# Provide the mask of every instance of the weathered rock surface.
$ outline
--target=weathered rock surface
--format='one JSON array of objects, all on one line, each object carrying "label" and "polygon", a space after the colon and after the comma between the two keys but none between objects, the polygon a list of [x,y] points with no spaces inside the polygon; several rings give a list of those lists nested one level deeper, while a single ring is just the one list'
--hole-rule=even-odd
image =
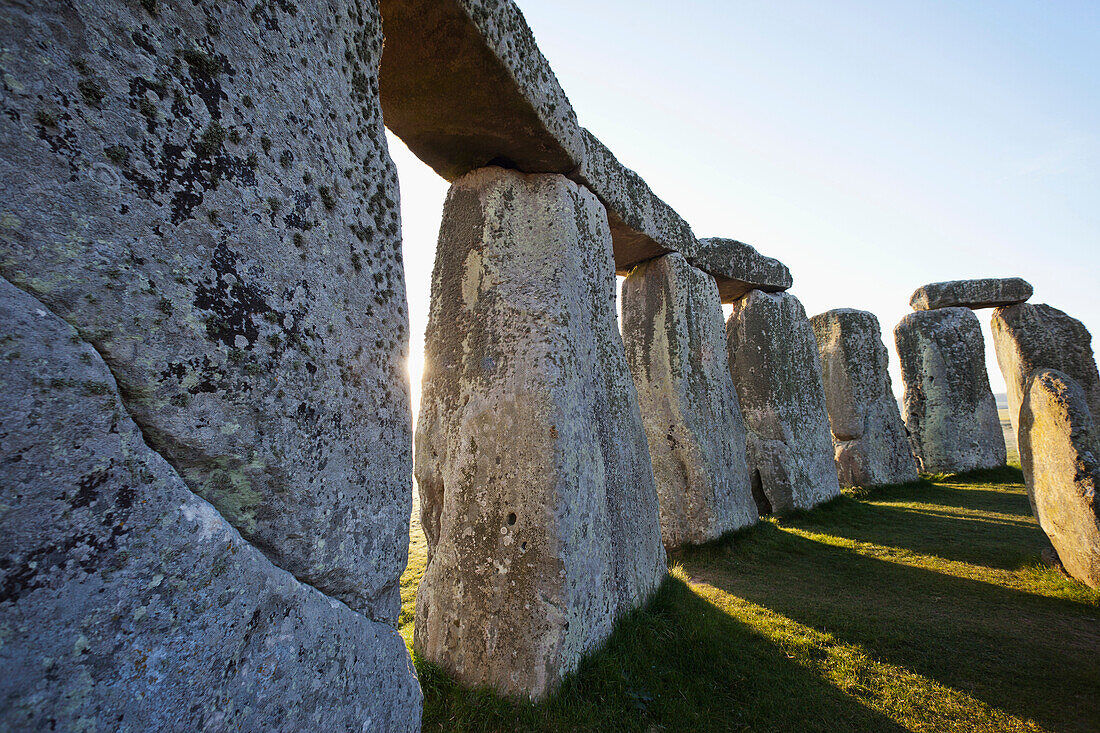
[{"label": "weathered rock surface", "polygon": [[559,175],[529,175],[496,167],[472,172],[453,183],[445,207],[434,274],[420,418],[417,425],[416,466],[429,559],[418,593],[414,648],[467,685],[487,684],[507,693],[542,697],[610,632],[614,618],[644,602],[666,574],[656,493],[644,430],[615,315],[615,283],[606,213],[592,193]]},{"label": "weathered rock surface", "polygon": [[985,365],[984,341],[977,317],[966,307],[913,312],[904,317],[894,331],[904,385],[904,417],[914,452],[922,471],[930,473],[954,473],[983,468],[994,468],[1006,464],[1006,449],[995,401],[992,394]]},{"label": "weathered rock surface", "polygon": [[42,304],[0,279],[0,522],[0,730],[420,730],[420,692],[403,640],[393,627],[369,620],[275,567],[206,502],[195,496],[168,463],[150,449],[121,403],[115,380],[97,352]]},{"label": "weathered rock surface", "polygon": [[715,540],[724,533],[757,522],[759,512],[752,498],[746,455],[746,433],[730,373],[724,333],[722,308],[714,278],[690,265],[680,254],[671,254],[640,265],[624,281],[622,293],[622,332],[627,358],[637,391],[659,498],[662,536],[666,548]]},{"label": "weathered rock surface", "polygon": [[822,373],[815,336],[802,304],[790,293],[769,294],[754,289],[735,305],[726,326],[730,367],[748,433],[748,454],[755,496],[762,513],[812,507],[840,494],[822,380]]},{"label": "weathered rock surface", "polygon": [[691,263],[702,270],[719,276],[718,285],[722,303],[733,303],[753,289],[769,292],[785,291],[792,286],[793,280],[789,269],[779,260],[762,255],[752,246],[733,239],[719,238],[699,239],[699,245],[691,258]]},{"label": "weathered rock surface", "polygon": [[999,308],[993,312],[991,327],[998,363],[1006,382],[1011,422],[1019,438],[1019,412],[1028,383],[1033,372],[1038,369],[1052,369],[1068,375],[1084,390],[1088,406],[1094,417],[1100,415],[1100,378],[1091,345],[1091,335],[1083,323],[1061,311],[1046,304],[1029,304],[1025,303]]},{"label": "weathered rock surface", "polygon": [[1024,302],[1033,295],[1033,287],[1025,280],[1015,277],[962,280],[933,283],[920,287],[911,295],[910,306],[917,311],[939,309],[953,307],[964,307],[972,309],[990,308]]},{"label": "weathered rock surface", "polygon": [[395,622],[399,606],[398,580],[407,558],[411,444],[405,357],[407,333],[395,172],[386,150],[375,76],[383,37],[373,2],[259,3],[247,13],[237,5],[213,2],[157,3],[78,0],[72,3],[7,1],[0,19],[3,77],[0,102],[0,275],[35,295],[97,348],[119,381],[124,402],[153,448],[168,460],[188,484],[281,568],[376,619]]},{"label": "weathered rock surface", "polygon": [[1070,575],[1093,588],[1100,588],[1100,454],[1096,453],[1100,442],[1085,392],[1073,379],[1058,371],[1043,369],[1031,375],[1020,413],[1020,455],[1029,496],[1040,525],[1052,543],[1063,566]]},{"label": "weathered rock surface", "polygon": [[903,483],[918,480],[917,467],[892,389],[888,368],[888,351],[883,343],[878,319],[870,312],[851,309],[836,309],[814,316],[811,320],[820,353],[826,402],[832,434],[839,479],[843,486],[868,486]]}]

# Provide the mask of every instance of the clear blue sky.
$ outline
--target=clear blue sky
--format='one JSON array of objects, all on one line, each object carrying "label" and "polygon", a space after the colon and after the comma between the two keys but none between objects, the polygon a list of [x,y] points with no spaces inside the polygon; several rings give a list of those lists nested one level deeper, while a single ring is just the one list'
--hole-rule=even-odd
[{"label": "clear blue sky", "polygon": [[[1020,275],[1036,285],[1035,302],[1047,302],[1083,320],[1095,335],[1100,329],[1100,2],[858,2],[722,1],[518,0],[525,15],[581,120],[690,222],[697,235],[737,237],[786,262],[794,276],[794,290],[811,315],[835,307],[856,307],[878,314],[890,350],[896,391],[900,389],[891,334],[916,286],[943,279]],[[413,339],[410,369],[417,392],[435,241],[446,184],[390,138],[401,181],[406,265]],[[988,364],[994,391],[1005,389],[991,349]],[[978,312],[988,336],[989,311]]]}]

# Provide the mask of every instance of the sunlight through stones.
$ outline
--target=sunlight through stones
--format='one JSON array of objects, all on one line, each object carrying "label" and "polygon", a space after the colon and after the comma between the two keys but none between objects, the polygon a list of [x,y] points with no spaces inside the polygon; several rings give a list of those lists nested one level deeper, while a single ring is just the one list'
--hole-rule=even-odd
[{"label": "sunlight through stones", "polygon": [[456,180],[447,197],[434,272],[421,413],[416,438],[416,474],[421,494],[421,516],[429,547],[428,564],[418,591],[414,646],[419,656],[439,664],[466,685],[487,684],[502,692],[542,698],[611,632],[614,619],[645,602],[665,575],[656,493],[643,425],[615,317],[615,279],[607,214],[594,194],[558,174],[529,175],[499,168],[485,168]]}]

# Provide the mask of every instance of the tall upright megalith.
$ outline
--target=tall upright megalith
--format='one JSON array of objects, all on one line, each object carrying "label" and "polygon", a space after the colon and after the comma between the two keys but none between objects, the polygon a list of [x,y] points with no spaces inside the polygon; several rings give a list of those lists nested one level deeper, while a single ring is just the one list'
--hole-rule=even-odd
[{"label": "tall upright megalith", "polygon": [[420,690],[402,639],[391,625],[370,620],[274,566],[208,503],[195,495],[166,461],[146,445],[144,436],[124,408],[114,377],[95,349],[42,303],[0,277],[0,447],[3,470],[0,487],[0,730],[365,730],[383,733],[420,730]]},{"label": "tall upright megalith", "polygon": [[1054,370],[1040,369],[1032,373],[1025,390],[1019,416],[1019,433],[1021,461],[1029,497],[1040,525],[1057,551],[1060,560],[1069,574],[1093,588],[1100,588],[1100,439],[1086,393],[1070,376]]},{"label": "tall upright megalith", "polygon": [[468,685],[486,684],[507,693],[541,697],[609,634],[615,617],[644,602],[666,574],[656,493],[644,430],[615,315],[615,279],[607,214],[593,193],[558,174],[528,174],[488,167],[456,179],[447,197],[433,276],[421,409],[416,438],[416,474],[421,496],[421,516],[429,547],[428,563],[418,591],[414,649]]},{"label": "tall upright megalith", "polygon": [[888,351],[883,343],[878,319],[870,312],[851,309],[834,309],[811,318],[821,357],[824,387],[840,483],[845,486],[868,486],[909,482],[917,479],[917,467],[892,389],[888,368]]},{"label": "tall upright megalith", "polygon": [[916,311],[905,316],[894,329],[904,386],[904,417],[914,451],[922,471],[952,473],[1003,466],[1006,460],[1006,449],[995,401],[990,386],[985,364],[984,341],[977,318],[969,308],[950,307],[941,309]]},{"label": "tall upright megalith", "polygon": [[1010,417],[1015,430],[1019,433],[1019,413],[1032,373],[1039,369],[1052,369],[1067,375],[1077,383],[1084,392],[1088,407],[1095,418],[1100,418],[1100,378],[1091,345],[1092,336],[1083,323],[1060,310],[1045,304],[1024,303],[999,308],[993,312],[991,327],[998,362],[1007,386]]},{"label": "tall upright megalith", "polygon": [[802,304],[787,292],[771,294],[754,289],[734,305],[726,326],[730,367],[748,433],[748,455],[754,491],[762,512],[809,508],[840,494],[825,399],[820,361],[815,336]]},{"label": "tall upright megalith", "polygon": [[[338,651],[328,641],[302,653],[300,665],[315,660],[327,671],[307,679],[304,666],[290,674],[288,656],[263,674],[286,675],[287,700],[307,697],[318,683],[359,694],[362,717],[314,714],[286,719],[322,727],[406,727],[394,718],[369,716],[372,705],[416,720],[413,697],[380,700],[408,681],[408,656],[393,625],[399,609],[399,578],[407,559],[412,431],[404,362],[407,332],[395,172],[386,148],[375,78],[383,37],[375,2],[259,3],[250,8],[207,0],[181,3],[102,0],[7,1],[0,16],[0,275],[75,329],[71,337],[92,347],[110,371],[141,439],[117,456],[125,462],[145,444],[182,484],[133,514],[144,522],[104,565],[80,542],[123,542],[73,528],[63,514],[39,536],[22,535],[6,561],[23,573],[64,549],[73,562],[88,563],[91,586],[65,579],[55,592],[75,595],[90,587],[109,588],[142,624],[141,652],[151,675],[187,669],[134,706],[191,705],[172,684],[221,695],[225,705],[251,705],[253,692],[238,676],[240,643],[271,644],[274,651],[312,642],[313,631],[283,647],[286,635],[312,623],[308,614],[268,634],[236,635],[254,612],[263,623],[308,604],[329,607],[317,629],[366,628],[374,638]],[[237,587],[210,580],[232,607],[218,630],[214,612],[185,593],[234,562],[201,544],[207,530],[228,538],[248,566],[228,576]],[[181,549],[154,531],[161,519],[175,527],[198,527],[200,547],[177,558],[214,563],[176,577],[157,567]],[[96,660],[110,658],[112,633],[129,634],[109,612],[78,618]],[[80,691],[89,706],[121,694],[106,665]],[[124,594],[158,586],[182,595],[173,605],[140,607]],[[356,671],[339,683],[328,659],[377,667],[373,683]],[[10,511],[29,511],[37,491],[72,489],[34,484],[32,475]],[[63,634],[21,648],[30,658],[45,659]],[[165,503],[177,501],[204,521],[179,520]],[[37,692],[40,710],[57,710],[62,701]],[[277,592],[253,585],[284,572]],[[90,430],[114,423],[89,413]],[[157,673],[158,650],[175,644]],[[197,651],[191,663],[181,659],[189,644]],[[13,610],[33,618],[36,606]],[[43,483],[55,466],[41,465]]]},{"label": "tall upright megalith", "polygon": [[709,541],[724,533],[757,522],[758,511],[752,499],[746,455],[746,433],[729,369],[719,292],[714,278],[689,264],[680,254],[674,253],[638,265],[625,280],[622,291],[622,331],[627,358],[637,390],[659,497],[661,527],[664,544],[670,548]]},{"label": "tall upright megalith", "polygon": [[6,2],[0,32],[4,81],[0,93],[0,275],[39,298],[95,346],[118,379],[124,402],[148,441],[186,481],[278,566],[373,618],[395,622],[399,607],[398,579],[406,562],[411,468],[411,424],[405,365],[407,329],[395,171],[387,152],[375,81],[383,37],[375,3],[338,0],[323,4],[259,3],[251,11],[211,0],[180,2]]}]

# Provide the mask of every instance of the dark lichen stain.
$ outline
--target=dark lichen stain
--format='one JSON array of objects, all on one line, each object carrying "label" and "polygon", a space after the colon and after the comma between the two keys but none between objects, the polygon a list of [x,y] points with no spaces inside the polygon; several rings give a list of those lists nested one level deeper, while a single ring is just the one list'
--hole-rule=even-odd
[{"label": "dark lichen stain", "polygon": [[243,281],[237,270],[237,255],[224,243],[218,243],[210,264],[215,273],[213,281],[197,285],[194,301],[195,308],[212,312],[206,323],[208,337],[235,349],[238,337],[243,337],[251,349],[260,334],[255,318],[273,310],[266,300],[266,293],[260,286]]}]

